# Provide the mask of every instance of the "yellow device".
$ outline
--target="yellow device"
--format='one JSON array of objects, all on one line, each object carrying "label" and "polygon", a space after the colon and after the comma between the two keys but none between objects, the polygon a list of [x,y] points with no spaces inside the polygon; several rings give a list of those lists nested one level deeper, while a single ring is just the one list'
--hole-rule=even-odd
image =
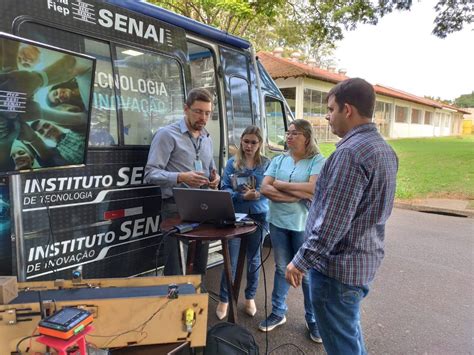
[{"label": "yellow device", "polygon": [[192,308],[188,308],[185,312],[185,317],[184,317],[186,329],[187,332],[190,333],[192,332],[192,328],[194,324],[195,318],[195,313],[193,309]]}]

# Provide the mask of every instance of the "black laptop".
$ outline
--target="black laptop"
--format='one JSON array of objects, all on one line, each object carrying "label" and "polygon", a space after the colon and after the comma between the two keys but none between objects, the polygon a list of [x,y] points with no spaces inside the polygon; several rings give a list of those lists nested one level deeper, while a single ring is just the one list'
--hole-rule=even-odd
[{"label": "black laptop", "polygon": [[176,203],[179,216],[184,222],[190,222],[228,224],[231,225],[247,216],[246,214],[240,213],[235,213],[231,193],[227,191],[204,189],[182,188],[173,188],[174,199]]}]

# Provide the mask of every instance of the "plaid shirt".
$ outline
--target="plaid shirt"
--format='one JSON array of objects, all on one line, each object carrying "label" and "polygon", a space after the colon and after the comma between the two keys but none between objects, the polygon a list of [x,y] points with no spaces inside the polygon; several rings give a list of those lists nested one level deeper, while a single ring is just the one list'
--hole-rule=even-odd
[{"label": "plaid shirt", "polygon": [[313,268],[325,275],[350,285],[365,285],[372,281],[384,255],[384,236],[385,224],[392,210],[396,184],[396,177],[398,166],[398,159],[395,153],[379,134],[374,124],[368,123],[357,127],[348,132],[341,141],[336,144],[337,149],[328,159],[319,176],[316,187],[315,196],[308,217],[305,233],[306,241],[293,259],[293,263],[299,270],[304,271]]}]

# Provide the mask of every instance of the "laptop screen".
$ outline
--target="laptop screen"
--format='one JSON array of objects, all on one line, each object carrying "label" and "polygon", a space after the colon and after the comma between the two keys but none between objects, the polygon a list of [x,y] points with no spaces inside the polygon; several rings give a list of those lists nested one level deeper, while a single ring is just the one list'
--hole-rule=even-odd
[{"label": "laptop screen", "polygon": [[227,191],[204,189],[180,188],[173,188],[174,197],[180,218],[185,222],[216,223],[221,224],[232,223],[246,216],[245,214],[237,214],[237,219],[232,200],[231,193]]}]

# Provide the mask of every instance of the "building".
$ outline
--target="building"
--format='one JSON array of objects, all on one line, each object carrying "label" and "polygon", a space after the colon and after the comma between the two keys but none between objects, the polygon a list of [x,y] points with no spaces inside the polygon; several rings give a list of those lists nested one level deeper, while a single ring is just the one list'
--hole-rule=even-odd
[{"label": "building", "polygon": [[[282,58],[280,49],[273,52],[259,52],[258,57],[268,72],[273,78],[283,94],[296,118],[304,118],[312,123],[316,136],[320,142],[336,140],[338,139],[331,131],[325,118],[326,112],[325,96],[333,86],[339,82],[349,78],[343,70],[336,71],[334,67],[324,70],[310,63],[303,63],[298,60],[299,54],[295,54],[292,58]],[[397,89],[376,84],[374,88],[376,93],[376,102],[373,120],[382,135],[387,138],[429,137],[458,135],[462,134],[463,120],[463,115],[470,113],[460,108],[410,94]]]}]

